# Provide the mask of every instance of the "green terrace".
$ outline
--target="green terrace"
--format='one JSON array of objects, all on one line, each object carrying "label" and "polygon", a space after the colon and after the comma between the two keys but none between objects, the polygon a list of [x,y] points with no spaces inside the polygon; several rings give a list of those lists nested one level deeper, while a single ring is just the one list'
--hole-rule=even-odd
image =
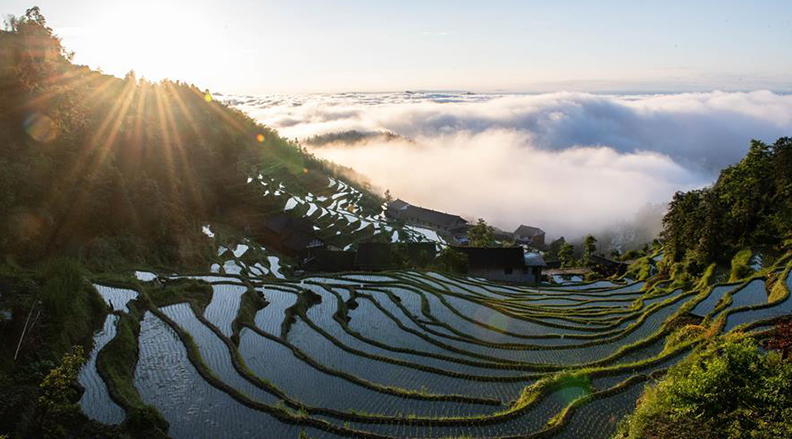
[{"label": "green terrace", "polygon": [[572,282],[517,286],[434,272],[404,271],[283,277],[250,268],[268,256],[250,243],[241,251],[226,249],[224,253],[241,268],[233,273],[223,270],[185,275],[139,271],[111,282],[95,278],[94,287],[107,304],[109,313],[78,379],[86,389],[79,404],[88,416],[106,424],[118,424],[151,405],[168,425],[168,435],[176,439],[197,437],[238,438],[264,431],[271,437],[476,438],[560,437],[609,438],[615,431],[619,418],[632,411],[645,385],[661,378],[669,367],[683,360],[700,342],[726,331],[762,331],[792,311],[790,266],[786,258],[734,283],[717,283],[707,276],[696,285],[682,288],[672,282],[601,281],[590,283]]}]

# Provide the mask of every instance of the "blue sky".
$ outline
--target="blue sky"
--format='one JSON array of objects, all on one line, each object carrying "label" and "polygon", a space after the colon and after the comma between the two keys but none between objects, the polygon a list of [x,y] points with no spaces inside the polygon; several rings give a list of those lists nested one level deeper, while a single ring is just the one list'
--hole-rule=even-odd
[{"label": "blue sky", "polygon": [[[272,93],[405,90],[414,89],[536,92],[563,90],[594,91],[770,90],[792,92],[792,1],[487,1],[391,1],[199,0],[157,1],[41,0],[36,2],[79,62],[120,76],[130,69],[152,79],[166,77],[188,81],[213,90],[234,93]],[[21,14],[32,3],[16,0],[5,0],[0,8],[0,14]]]}]

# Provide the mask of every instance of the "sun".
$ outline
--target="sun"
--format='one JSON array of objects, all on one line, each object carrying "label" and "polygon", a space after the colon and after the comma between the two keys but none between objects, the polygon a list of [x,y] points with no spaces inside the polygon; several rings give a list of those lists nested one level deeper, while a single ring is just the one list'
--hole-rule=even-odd
[{"label": "sun", "polygon": [[209,18],[192,4],[185,2],[165,2],[139,1],[135,2],[110,2],[100,10],[94,23],[87,31],[90,41],[83,42],[77,52],[77,61],[95,59],[101,60],[100,68],[107,73],[121,76],[130,70],[135,70],[138,76],[152,80],[189,78],[191,73],[211,62],[205,54],[219,43],[212,38],[215,32]]}]

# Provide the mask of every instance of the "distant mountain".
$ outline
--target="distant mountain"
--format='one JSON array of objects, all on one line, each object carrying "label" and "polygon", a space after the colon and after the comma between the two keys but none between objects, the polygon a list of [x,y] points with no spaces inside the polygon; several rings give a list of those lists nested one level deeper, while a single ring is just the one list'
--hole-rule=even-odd
[{"label": "distant mountain", "polygon": [[329,145],[342,146],[351,146],[356,144],[374,141],[381,142],[386,142],[396,140],[403,140],[411,142],[411,140],[403,136],[394,133],[381,131],[365,131],[349,130],[348,131],[320,134],[304,139],[303,143],[309,146],[318,147]]}]

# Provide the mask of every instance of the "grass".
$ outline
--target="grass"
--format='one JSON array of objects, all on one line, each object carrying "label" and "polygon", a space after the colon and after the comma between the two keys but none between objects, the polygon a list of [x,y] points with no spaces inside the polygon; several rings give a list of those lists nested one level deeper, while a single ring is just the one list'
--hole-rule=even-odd
[{"label": "grass", "polygon": [[193,302],[202,313],[210,302],[213,292],[211,285],[201,280],[189,279],[178,279],[176,280],[168,280],[163,287],[149,286],[145,289],[148,297],[156,307],[163,307],[179,303],[188,302]]},{"label": "grass", "polygon": [[729,282],[735,282],[750,277],[754,272],[753,268],[750,265],[753,252],[749,249],[743,249],[735,255],[731,262],[731,268]]},{"label": "grass", "polygon": [[243,326],[255,326],[255,316],[257,312],[267,306],[267,301],[257,290],[250,288],[241,296],[240,307],[237,316],[232,325],[233,329],[232,341],[237,345],[239,344],[239,332]]},{"label": "grass", "polygon": [[41,287],[33,300],[39,300],[43,309],[42,318],[42,329],[48,348],[41,351],[51,353],[54,361],[69,351],[74,344],[82,344],[89,348],[91,341],[91,336],[95,330],[101,327],[104,317],[109,310],[95,289],[84,279],[81,265],[74,259],[58,259],[47,263],[38,270],[37,276]]},{"label": "grass", "polygon": [[132,306],[129,314],[124,314],[119,317],[116,336],[107,344],[97,357],[97,368],[100,374],[107,383],[112,398],[124,408],[128,410],[142,408],[144,405],[134,385],[134,370],[138,357],[139,312]]}]

